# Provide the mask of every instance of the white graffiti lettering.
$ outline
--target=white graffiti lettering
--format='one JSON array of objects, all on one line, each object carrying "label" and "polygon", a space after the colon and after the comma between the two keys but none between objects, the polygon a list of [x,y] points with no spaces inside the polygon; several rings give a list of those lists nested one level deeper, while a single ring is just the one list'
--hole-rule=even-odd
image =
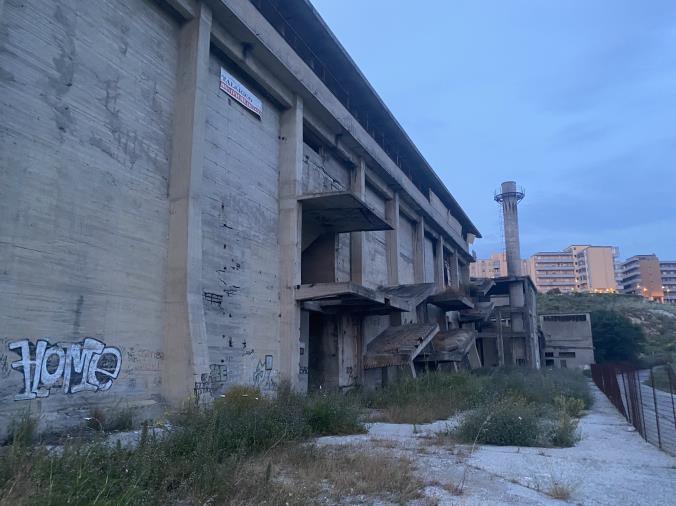
[{"label": "white graffiti lettering", "polygon": [[105,391],[110,389],[114,380],[118,377],[121,367],[121,353],[118,348],[107,346],[102,342],[93,338],[86,338],[80,343],[59,343],[52,345],[46,340],[40,339],[34,345],[27,339],[9,342],[9,349],[20,355],[20,359],[11,363],[11,368],[23,374],[24,384],[23,392],[14,396],[16,401],[48,397],[52,388],[62,386],[65,394],[86,391]]}]

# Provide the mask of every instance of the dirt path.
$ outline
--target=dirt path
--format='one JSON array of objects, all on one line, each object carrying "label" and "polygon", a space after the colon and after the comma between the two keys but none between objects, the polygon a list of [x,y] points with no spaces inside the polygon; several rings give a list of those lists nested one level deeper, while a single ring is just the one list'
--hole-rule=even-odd
[{"label": "dirt path", "polygon": [[[676,505],[676,459],[645,442],[623,419],[602,393],[593,386],[595,401],[593,408],[580,422],[581,440],[575,447],[564,449],[480,446],[469,456],[469,447],[440,442],[433,434],[444,430],[452,421],[419,426],[377,423],[372,425],[367,435],[320,438],[318,444],[331,445],[356,444],[365,451],[385,452],[410,458],[415,464],[416,470],[428,485],[424,491],[426,498],[418,504],[453,504],[476,505],[525,504],[640,505]],[[566,501],[556,500],[549,495],[556,484],[571,495]],[[453,494],[465,476],[462,495]]]}]

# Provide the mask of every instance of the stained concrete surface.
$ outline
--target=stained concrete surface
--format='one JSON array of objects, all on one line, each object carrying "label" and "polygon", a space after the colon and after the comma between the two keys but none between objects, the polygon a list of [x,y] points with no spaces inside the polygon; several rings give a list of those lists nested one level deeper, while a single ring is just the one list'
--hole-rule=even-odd
[{"label": "stained concrete surface", "polygon": [[[455,425],[458,418],[424,425],[374,423],[365,435],[319,438],[318,445],[358,444],[367,451],[380,452],[411,458],[417,472],[428,484],[424,490],[425,499],[415,502],[423,505],[435,500],[439,504],[490,505],[513,504],[539,505],[545,504],[622,505],[676,505],[676,460],[643,440],[614,408],[603,394],[592,386],[595,402],[589,413],[580,420],[581,439],[575,447],[562,449],[479,446],[472,452],[470,446],[439,444],[434,435]],[[557,482],[572,492],[567,501],[553,499],[546,492]],[[463,495],[453,495],[443,485],[459,485],[464,478]]]}]

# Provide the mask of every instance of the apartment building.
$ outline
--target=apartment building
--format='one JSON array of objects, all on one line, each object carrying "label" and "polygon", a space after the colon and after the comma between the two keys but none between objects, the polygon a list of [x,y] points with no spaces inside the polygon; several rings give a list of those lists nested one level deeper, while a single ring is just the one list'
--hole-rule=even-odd
[{"label": "apartment building", "polygon": [[617,292],[617,286],[615,272],[615,260],[619,253],[617,247],[603,246],[583,246],[571,247],[575,256],[577,284],[577,290],[582,292],[605,293]]},{"label": "apartment building", "polygon": [[528,265],[530,274],[539,291],[544,292],[556,289],[564,293],[577,292],[612,293],[617,291],[617,286],[615,272],[615,259],[618,253],[617,248],[609,246],[577,245],[572,245],[562,251],[554,252],[539,252],[531,257]]},{"label": "apartment building", "polygon": [[532,256],[529,263],[530,275],[539,292],[545,292],[556,289],[564,293],[575,292],[577,287],[574,256],[570,252],[563,251],[561,252],[539,252]]},{"label": "apartment building", "polygon": [[664,302],[667,303],[676,304],[676,261],[660,261],[660,272],[662,281],[662,285],[664,293]]},{"label": "apartment building", "polygon": [[[474,262],[470,264],[470,274],[472,278],[495,278],[508,276],[507,261],[506,253],[504,252],[493,253],[489,259],[478,259]],[[525,276],[530,272],[529,261],[527,260],[520,260],[521,264],[521,271]]]},{"label": "apartment building", "polygon": [[[636,255],[629,258],[622,263],[622,293],[632,295],[640,295],[651,301],[664,302],[665,290],[663,286],[661,264],[658,258],[654,253],[649,255]],[[671,268],[665,268],[665,272],[671,272]]]}]

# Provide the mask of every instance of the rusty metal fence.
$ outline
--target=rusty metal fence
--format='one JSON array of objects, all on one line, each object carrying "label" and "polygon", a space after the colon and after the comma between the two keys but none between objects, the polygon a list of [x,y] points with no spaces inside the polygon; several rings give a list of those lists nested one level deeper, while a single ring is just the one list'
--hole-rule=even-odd
[{"label": "rusty metal fence", "polygon": [[625,364],[597,364],[591,366],[592,378],[594,382],[620,412],[645,440],[667,452],[676,455],[676,375],[672,366],[668,364],[641,369]]}]

